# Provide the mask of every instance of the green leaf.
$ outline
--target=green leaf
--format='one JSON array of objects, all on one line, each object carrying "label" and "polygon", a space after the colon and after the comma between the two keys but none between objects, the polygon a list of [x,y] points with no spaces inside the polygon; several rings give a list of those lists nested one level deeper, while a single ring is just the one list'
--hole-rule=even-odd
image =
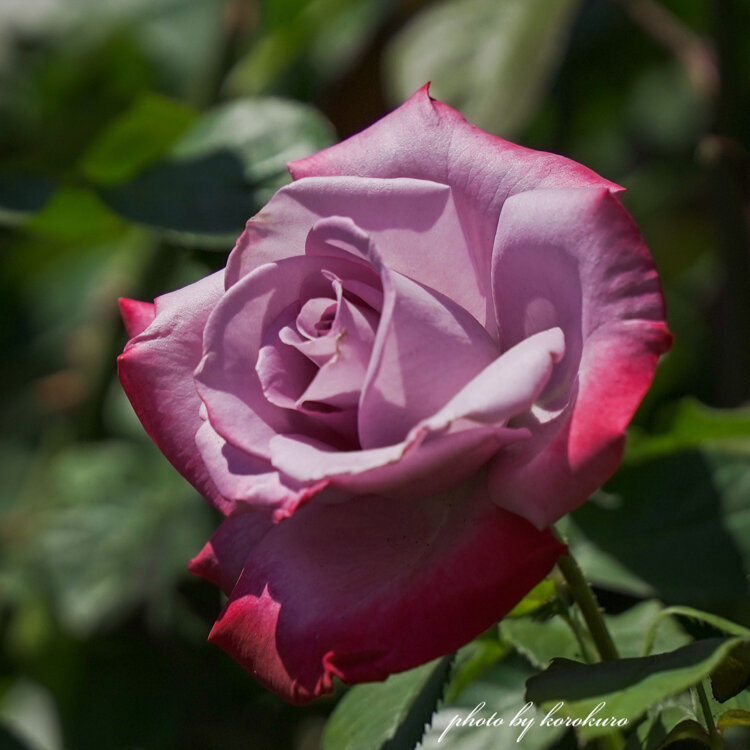
[{"label": "green leaf", "polygon": [[648,655],[652,650],[657,630],[663,624],[674,627],[674,616],[682,616],[708,625],[723,633],[750,639],[750,629],[746,628],[719,616],[688,607],[674,606],[663,609],[657,613],[647,627],[643,642],[643,649],[640,655]]},{"label": "green leaf", "polygon": [[263,186],[260,200],[265,201],[273,191],[288,181],[286,163],[305,157],[333,143],[335,134],[328,120],[314,107],[297,102],[271,97],[251,99],[240,99],[219,106],[204,114],[173,148],[172,154],[175,159],[195,159],[223,151],[230,152],[239,158],[246,178],[251,183]]},{"label": "green leaf", "polygon": [[719,717],[716,724],[717,728],[720,732],[724,732],[727,728],[737,726],[750,727],[750,711],[739,709],[733,709],[726,712]]},{"label": "green leaf", "polygon": [[692,398],[684,398],[677,406],[668,429],[662,433],[651,435],[636,429],[629,433],[625,461],[633,463],[650,458],[677,452],[699,448],[709,444],[716,446],[726,445],[728,449],[736,451],[743,447],[750,451],[750,408],[726,410],[709,407]]},{"label": "green leaf", "polygon": [[[522,655],[538,668],[546,668],[553,659],[557,657],[579,660],[584,659],[579,642],[570,626],[560,614],[547,619],[537,621],[532,619],[504,620],[500,623],[500,634]],[[637,604],[622,614],[604,617],[608,628],[622,656],[633,657],[641,655],[644,637],[648,626],[664,607],[657,601],[648,601]],[[658,637],[654,645],[656,652],[671,651],[690,642],[690,638],[674,620],[666,620],[664,628],[658,631]],[[587,640],[590,651],[594,653],[594,646]],[[586,635],[586,628],[582,627],[581,632]]]},{"label": "green leaf", "polygon": [[531,590],[506,616],[506,618],[514,618],[526,616],[535,612],[553,600],[556,595],[556,587],[554,582],[549,579],[544,579]]},{"label": "green leaf", "polygon": [[[594,664],[583,664],[564,659],[555,659],[548,669],[527,682],[527,699],[550,709],[562,701],[558,716],[586,719],[601,703],[605,704],[594,718],[626,719],[630,724],[640,717],[652,706],[691,687],[706,677],[727,658],[732,649],[744,641],[738,638],[728,639],[715,638],[698,641],[668,653],[648,657],[632,658]],[[611,732],[610,726],[592,726],[588,724],[578,730],[585,740]]]},{"label": "green leaf", "polygon": [[[535,706],[528,707],[514,725],[513,721],[526,705],[524,694],[526,680],[535,673],[524,658],[512,654],[487,670],[455,699],[438,710],[420,746],[420,750],[493,750],[508,747],[521,747],[525,750],[546,750],[554,745],[564,733],[564,729],[553,727],[540,728],[538,724],[543,715]],[[502,720],[502,724],[489,726],[461,725],[457,722],[471,716],[495,721]],[[520,742],[516,744],[524,729],[519,720],[533,720]]]},{"label": "green leaf", "polygon": [[30,215],[40,210],[53,194],[56,186],[54,181],[46,177],[35,175],[4,171],[0,173],[0,224],[15,224],[20,223]]},{"label": "green leaf", "polygon": [[552,659],[559,657],[580,660],[584,658],[580,645],[570,627],[559,614],[549,619],[540,621],[528,619],[508,620],[502,621],[500,625],[501,634],[513,647],[533,665],[539,668],[546,668]]},{"label": "green leaf", "polygon": [[592,584],[642,597],[656,597],[666,602],[702,607],[735,606],[746,600],[750,561],[750,459],[741,450],[731,451],[724,446],[653,457],[621,468],[607,488],[571,515],[565,532],[571,548]]},{"label": "green leaf", "polygon": [[737,695],[750,686],[750,644],[744,643],[737,646],[729,655],[725,661],[714,670],[711,675],[712,692],[715,699],[722,703]]},{"label": "green leaf", "polygon": [[230,72],[225,84],[226,91],[234,95],[257,95],[267,90],[282,76],[293,70],[298,79],[312,78],[315,84],[338,77],[362,50],[363,46],[376,34],[378,28],[398,4],[396,0],[294,0],[288,2],[265,3],[260,19],[261,30],[245,55],[238,61]]},{"label": "green leaf", "polygon": [[680,723],[687,720],[695,720],[695,716],[683,705],[666,705],[661,704],[649,712],[649,716],[634,727],[625,744],[624,750],[661,750],[663,743],[671,731]]},{"label": "green leaf", "polygon": [[85,188],[75,187],[61,187],[46,204],[43,209],[30,218],[26,225],[27,231],[46,239],[57,242],[61,241],[73,244],[88,244],[104,242],[120,237],[126,228],[125,223],[102,203],[96,193]]},{"label": "green leaf", "polygon": [[[631,657],[646,655],[644,651],[648,635],[649,626],[666,611],[662,604],[656,601],[646,601],[638,604],[620,615],[604,617],[622,656]],[[674,650],[689,643],[691,638],[674,618],[665,618],[650,644],[648,653],[662,653]]]},{"label": "green leaf", "polygon": [[102,199],[118,213],[131,220],[161,230],[168,238],[186,244],[229,249],[249,218],[256,213],[278,188],[289,181],[285,163],[310,154],[330,144],[333,132],[324,117],[308,106],[271,98],[230,102],[206,113],[171,147],[168,158],[126,183],[101,191]]},{"label": "green leaf", "polygon": [[115,212],[128,219],[160,231],[168,238],[180,243],[191,245],[208,245],[226,250],[230,249],[234,240],[241,232],[246,220],[260,209],[255,186],[246,181],[240,160],[230,152],[218,152],[208,156],[190,160],[164,162],[146,171],[128,183],[100,191],[103,201]]},{"label": "green leaf", "polygon": [[104,185],[118,183],[133,177],[147,166],[160,159],[196,118],[196,113],[184,104],[149,92],[137,100],[130,109],[112,122],[94,142],[85,155],[81,164],[81,170],[89,180]]},{"label": "green leaf", "polygon": [[385,682],[359,685],[352,688],[339,703],[327,723],[322,740],[322,750],[412,750],[420,740],[441,698],[450,674],[453,656],[451,655],[406,672],[390,676]]},{"label": "green leaf", "polygon": [[431,94],[455,107],[471,122],[490,132],[506,136],[516,133],[534,112],[560,59],[579,5],[578,0],[445,0],[423,10],[395,37],[386,53],[387,80],[392,81],[392,99],[399,103],[427,81],[432,81]]},{"label": "green leaf", "polygon": [[446,701],[453,702],[467,686],[477,679],[490,667],[509,654],[510,647],[504,643],[499,642],[496,637],[484,635],[472,641],[457,652],[451,675],[450,683],[446,692]]},{"label": "green leaf", "polygon": [[24,577],[29,589],[41,587],[57,618],[69,632],[85,636],[103,624],[115,621],[137,605],[145,605],[153,621],[168,620],[177,601],[174,595],[176,582],[186,575],[185,563],[204,543],[211,530],[210,512],[149,442],[105,441],[68,448],[53,456],[31,476],[30,485],[20,497],[2,498],[4,506],[24,513],[24,534],[5,545],[3,564],[11,572]]},{"label": "green leaf", "polygon": [[659,746],[665,750],[672,748],[679,750],[701,750],[704,748],[711,748],[711,738],[701,724],[694,720],[689,719],[682,722],[673,728]]}]

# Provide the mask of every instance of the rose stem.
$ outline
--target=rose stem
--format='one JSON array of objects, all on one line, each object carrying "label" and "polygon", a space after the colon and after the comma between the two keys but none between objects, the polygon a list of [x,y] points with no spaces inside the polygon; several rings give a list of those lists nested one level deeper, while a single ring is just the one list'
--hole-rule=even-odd
[{"label": "rose stem", "polygon": [[704,688],[702,682],[698,682],[693,689],[695,694],[701,707],[710,739],[710,747],[713,750],[721,750],[723,743],[715,725],[706,693]]},{"label": "rose stem", "polygon": [[[557,566],[573,599],[579,608],[602,661],[615,660],[619,658],[619,654],[602,615],[602,611],[596,598],[580,567],[570,551],[558,559]],[[561,543],[566,544],[562,534],[554,527],[552,531]]]},{"label": "rose stem", "polygon": [[617,660],[619,656],[617,649],[607,627],[602,615],[602,611],[591,588],[586,580],[580,567],[574,557],[569,553],[560,557],[557,564],[559,569],[574,600],[579,607],[602,661]]},{"label": "rose stem", "polygon": [[[617,660],[619,656],[617,649],[607,627],[602,615],[602,611],[595,596],[575,558],[569,553],[559,558],[557,566],[573,599],[579,607],[590,633],[602,661]],[[602,750],[621,750],[624,744],[623,736],[618,730],[598,738],[597,743]]]}]

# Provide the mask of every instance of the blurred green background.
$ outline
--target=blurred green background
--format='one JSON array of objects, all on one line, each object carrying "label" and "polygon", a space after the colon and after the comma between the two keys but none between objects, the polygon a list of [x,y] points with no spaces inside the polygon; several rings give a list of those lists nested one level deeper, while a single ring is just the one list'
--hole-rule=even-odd
[{"label": "blurred green background", "polygon": [[675,342],[639,415],[625,466],[598,501],[573,517],[582,561],[614,611],[644,596],[711,609],[749,624],[750,521],[750,414],[742,405],[750,398],[750,252],[748,248],[750,113],[750,7],[737,0],[110,0],[1,0],[0,5],[0,376],[2,383],[0,458],[0,748],[106,750],[314,750],[333,697],[303,710],[286,706],[204,639],[222,603],[216,588],[188,576],[185,563],[200,549],[219,520],[146,438],[116,381],[114,359],[126,340],[115,306],[118,295],[147,300],[220,268],[244,223],[287,178],[284,165],[365,127],[431,79],[433,95],[455,106],[480,127],[529,146],[566,154],[629,189],[624,201],[638,222],[661,270]]}]

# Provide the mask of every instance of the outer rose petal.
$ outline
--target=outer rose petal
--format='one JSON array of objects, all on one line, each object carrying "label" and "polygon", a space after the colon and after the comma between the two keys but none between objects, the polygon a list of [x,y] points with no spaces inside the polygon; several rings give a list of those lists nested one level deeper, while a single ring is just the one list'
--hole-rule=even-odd
[{"label": "outer rose petal", "polygon": [[286,699],[302,704],[332,690],[332,676],[351,683],[381,679],[456,649],[501,618],[528,590],[548,572],[564,549],[549,532],[538,532],[524,520],[489,503],[482,482],[461,497],[441,496],[410,503],[371,496],[359,497],[341,505],[308,505],[264,535],[251,552],[229,601],[209,637],[271,689]]},{"label": "outer rose petal", "polygon": [[659,357],[672,343],[664,319],[664,303],[654,264],[632,220],[616,198],[605,190],[559,190],[534,191],[515,196],[505,204],[498,229],[494,266],[495,297],[503,347],[510,346],[540,326],[561,325],[571,346],[560,367],[569,382],[553,383],[558,391],[568,393],[569,405],[561,415],[540,427],[530,441],[510,447],[495,459],[490,472],[490,490],[495,502],[544,528],[583,502],[614,473],[621,457],[625,429],[651,381]]},{"label": "outer rose petal", "polygon": [[306,177],[343,175],[386,178],[409,177],[446,184],[452,188],[469,246],[475,248],[480,278],[488,278],[493,241],[500,212],[505,199],[516,193],[540,187],[603,187],[617,192],[622,189],[588,169],[564,157],[521,147],[486,133],[467,123],[463,116],[445,104],[431,99],[426,84],[400,107],[368,128],[344,141],[309,157],[288,164],[295,181]]},{"label": "outer rose petal", "polygon": [[129,337],[133,338],[143,332],[153,321],[155,317],[155,304],[124,298],[120,298],[118,302],[122,319]]},{"label": "outer rose petal", "polygon": [[483,323],[493,323],[488,279],[482,259],[477,257],[467,242],[451,189],[444,184],[407,178],[393,180],[363,178],[336,177],[302,180],[280,189],[264,208],[249,221],[243,234],[228,261],[226,277],[227,288],[264,263],[303,253],[308,232],[320,220],[335,216],[347,217],[368,234],[378,246],[385,264],[394,270],[419,281],[448,296]]},{"label": "outer rose petal", "polygon": [[[230,505],[220,494],[207,472],[195,443],[195,435],[201,424],[199,413],[201,405],[193,380],[193,371],[201,359],[203,331],[207,318],[224,292],[223,275],[221,271],[184,288],[157,298],[155,305],[155,317],[149,326],[129,342],[118,360],[118,371],[121,383],[136,413],[147,432],[168,459],[185,478],[220,511],[227,512]],[[144,319],[144,307],[135,312],[133,306],[126,304],[126,323],[138,328]]]},{"label": "outer rose petal", "polygon": [[219,527],[198,555],[190,562],[188,567],[190,572],[219,586],[227,595],[231,593],[242,571],[246,560],[263,537],[275,525],[265,516],[256,512],[248,512],[229,516]]}]

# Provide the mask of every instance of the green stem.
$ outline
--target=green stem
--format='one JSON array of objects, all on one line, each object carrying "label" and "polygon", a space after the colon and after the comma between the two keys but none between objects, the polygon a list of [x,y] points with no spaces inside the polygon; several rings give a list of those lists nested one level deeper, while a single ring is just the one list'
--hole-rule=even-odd
[{"label": "green stem", "polygon": [[[617,649],[605,623],[601,610],[593,592],[575,558],[569,552],[558,560],[557,567],[565,582],[567,589],[580,610],[601,660],[605,661],[618,659],[619,655]],[[622,750],[624,743],[624,737],[618,730],[597,739],[596,743],[601,750]]]},{"label": "green stem", "polygon": [[711,750],[723,750],[723,742],[716,728],[706,693],[701,681],[694,687],[694,691],[697,697],[703,713],[706,726],[710,739],[710,744]]},{"label": "green stem", "polygon": [[591,588],[585,578],[581,569],[571,554],[565,554],[558,561],[558,567],[574,600],[579,607],[601,659],[605,661],[618,659],[619,655],[617,649],[605,623],[602,612]]}]

